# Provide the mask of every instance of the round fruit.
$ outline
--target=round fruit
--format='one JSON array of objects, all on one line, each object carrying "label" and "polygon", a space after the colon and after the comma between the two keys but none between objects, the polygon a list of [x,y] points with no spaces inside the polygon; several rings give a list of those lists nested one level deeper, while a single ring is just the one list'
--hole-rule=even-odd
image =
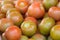
[{"label": "round fruit", "polygon": [[48,12],[48,15],[56,20],[60,20],[60,8],[56,7],[51,7]]},{"label": "round fruit", "polygon": [[45,12],[43,5],[39,2],[36,1],[32,3],[29,7],[27,11],[28,15],[36,18],[42,18],[44,16]]},{"label": "round fruit", "polygon": [[19,11],[16,11],[18,10],[14,8],[12,9],[11,9],[7,11],[7,16],[6,14],[7,19],[12,20],[13,21],[15,25],[19,26],[22,22],[23,21],[23,17]]},{"label": "round fruit", "polygon": [[46,40],[46,39],[43,35],[39,34],[34,34],[36,35],[32,36],[32,39],[37,40]]},{"label": "round fruit", "polygon": [[0,19],[0,31],[4,32],[9,26],[13,25],[13,22],[12,21],[5,18],[1,18],[3,19]]},{"label": "round fruit", "polygon": [[54,40],[49,36],[47,40]]},{"label": "round fruit", "polygon": [[31,21],[24,21],[21,26],[22,31],[24,35],[29,36],[29,37],[35,34],[37,29],[37,25],[33,22]]},{"label": "round fruit", "polygon": [[38,27],[40,33],[47,36],[49,34],[50,30],[55,24],[55,23],[54,19],[47,17],[48,18],[44,18],[41,22]]},{"label": "round fruit", "polygon": [[59,0],[43,0],[44,7],[45,7],[47,11],[50,7],[55,6],[57,5],[58,1]]},{"label": "round fruit", "polygon": [[15,3],[15,7],[21,11],[21,13],[25,14],[28,8],[29,4],[26,0],[17,0],[16,5]]},{"label": "round fruit", "polygon": [[28,40],[28,37],[23,35],[22,35],[20,39],[21,40]]},{"label": "round fruit", "polygon": [[5,37],[5,33],[3,33],[2,36],[2,40],[7,40]]},{"label": "round fruit", "polygon": [[28,20],[33,22],[37,24],[37,20],[33,17],[27,17],[26,16],[25,21],[29,21]]},{"label": "round fruit", "polygon": [[4,33],[5,33],[5,36],[7,40],[19,40],[21,37],[21,30],[16,26],[12,26],[8,27]]},{"label": "round fruit", "polygon": [[13,2],[8,0],[5,0],[1,2],[1,4],[2,6],[6,4],[12,4],[13,6]]},{"label": "round fruit", "polygon": [[1,11],[4,13],[6,13],[8,10],[13,8],[14,6],[11,4],[5,4],[1,7]]},{"label": "round fruit", "polygon": [[60,25],[56,25],[51,29],[50,34],[51,38],[55,40],[60,40]]}]

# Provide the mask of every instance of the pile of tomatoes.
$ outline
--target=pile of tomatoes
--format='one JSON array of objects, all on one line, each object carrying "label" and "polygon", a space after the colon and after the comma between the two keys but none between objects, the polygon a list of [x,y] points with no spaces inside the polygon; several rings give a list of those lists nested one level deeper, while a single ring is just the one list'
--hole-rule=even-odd
[{"label": "pile of tomatoes", "polygon": [[3,0],[1,1],[0,2],[0,40],[60,40],[60,0]]}]

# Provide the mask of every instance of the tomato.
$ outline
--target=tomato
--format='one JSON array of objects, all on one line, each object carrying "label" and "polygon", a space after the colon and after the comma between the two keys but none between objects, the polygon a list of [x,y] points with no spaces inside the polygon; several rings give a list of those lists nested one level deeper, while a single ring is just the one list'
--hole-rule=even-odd
[{"label": "tomato", "polygon": [[12,20],[13,21],[15,25],[20,26],[20,25],[23,21],[23,17],[19,11],[17,9],[13,8],[7,11],[7,16],[6,14],[7,19]]},{"label": "tomato", "polygon": [[46,10],[49,10],[50,7],[55,6],[57,5],[58,1],[59,0],[43,0],[43,3]]},{"label": "tomato", "polygon": [[22,35],[21,30],[21,29],[16,26],[11,26],[9,27],[8,27],[4,33],[5,33],[5,36],[7,40],[19,40],[21,37],[21,33]]},{"label": "tomato", "polygon": [[20,39],[21,40],[28,40],[28,37],[23,35],[22,35]]},{"label": "tomato", "polygon": [[28,40],[35,40],[31,38],[31,39]]},{"label": "tomato", "polygon": [[51,38],[55,40],[60,40],[60,25],[56,25],[51,29],[50,34]]},{"label": "tomato", "polygon": [[59,7],[60,9],[60,1],[57,5],[57,7]]},{"label": "tomato", "polygon": [[5,37],[5,33],[2,33],[2,40],[7,40]]},{"label": "tomato", "polygon": [[10,9],[14,8],[15,7],[11,4],[6,4],[1,7],[1,11],[6,14],[6,12]]},{"label": "tomato", "polygon": [[51,7],[48,12],[48,15],[58,21],[60,20],[60,8],[56,7]]},{"label": "tomato", "polygon": [[29,37],[30,37],[36,33],[37,27],[37,26],[34,22],[30,21],[24,21],[21,25],[21,29],[23,33],[23,34]]},{"label": "tomato", "polygon": [[9,0],[5,0],[1,2],[1,4],[2,6],[6,4],[12,4],[13,6],[13,2]]},{"label": "tomato", "polygon": [[49,17],[45,18],[41,21],[41,22],[38,27],[40,33],[46,36],[49,35],[51,29],[55,24],[55,20]]},{"label": "tomato", "polygon": [[35,2],[32,3],[29,7],[27,11],[28,15],[36,18],[42,18],[44,16],[45,12],[44,8],[40,2],[35,1]]},{"label": "tomato", "polygon": [[21,11],[21,13],[25,14],[28,8],[29,4],[26,0],[17,0],[16,5],[15,3],[15,7]]},{"label": "tomato", "polygon": [[45,36],[44,36],[40,34],[34,34],[36,35],[32,36],[32,39],[37,40],[46,40]]},{"label": "tomato", "polygon": [[60,24],[60,21],[57,21],[56,24]]},{"label": "tomato", "polygon": [[4,32],[9,26],[13,25],[13,22],[12,21],[5,18],[1,18],[3,19],[0,19],[0,31]]},{"label": "tomato", "polygon": [[25,21],[29,21],[28,20],[33,22],[37,24],[37,20],[33,17],[27,17],[26,16]]}]

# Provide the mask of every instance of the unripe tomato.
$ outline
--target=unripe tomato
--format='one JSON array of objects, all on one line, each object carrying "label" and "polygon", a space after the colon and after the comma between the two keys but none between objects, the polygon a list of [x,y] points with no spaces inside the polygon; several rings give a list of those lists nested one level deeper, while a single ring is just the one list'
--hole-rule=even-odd
[{"label": "unripe tomato", "polygon": [[55,40],[60,40],[60,25],[56,25],[51,29],[50,34],[51,38]]},{"label": "unripe tomato", "polygon": [[20,39],[21,40],[28,40],[28,37],[23,35],[22,35]]},{"label": "unripe tomato", "polygon": [[7,11],[7,16],[6,14],[7,19],[12,20],[13,21],[15,25],[20,26],[20,25],[23,21],[23,17],[19,11],[16,11],[18,10],[14,8],[12,9],[11,9]]},{"label": "unripe tomato", "polygon": [[45,7],[47,11],[50,7],[55,6],[57,5],[58,1],[59,0],[43,0],[44,7]]},{"label": "unripe tomato", "polygon": [[37,24],[37,20],[33,17],[27,17],[26,16],[25,21],[29,21],[28,20],[33,22]]},{"label": "unripe tomato", "polygon": [[32,39],[37,40],[46,40],[45,36],[44,36],[40,34],[34,34],[36,35],[32,36]]},{"label": "unripe tomato", "polygon": [[1,11],[6,14],[6,12],[10,9],[14,8],[15,7],[11,4],[5,4],[1,7]]},{"label": "unripe tomato", "polygon": [[5,18],[1,18],[3,19],[0,19],[0,31],[4,32],[9,26],[13,25],[13,22],[12,21]]},{"label": "unripe tomato", "polygon": [[16,5],[15,3],[15,7],[21,11],[21,13],[25,14],[28,8],[29,4],[26,0],[17,0]]},{"label": "unripe tomato", "polygon": [[42,18],[44,16],[45,12],[43,5],[39,2],[36,1],[32,3],[29,7],[27,12],[29,16],[31,16],[37,18]]},{"label": "unripe tomato", "polygon": [[58,21],[60,20],[60,8],[56,7],[51,7],[48,12],[48,15]]},{"label": "unripe tomato", "polygon": [[5,33],[5,36],[7,40],[19,40],[21,37],[21,29],[20,29],[16,26],[11,26],[9,27],[8,27],[4,33]]},{"label": "unripe tomato", "polygon": [[21,25],[21,27],[23,34],[29,37],[30,37],[36,33],[37,27],[37,26],[34,22],[30,21],[24,21]]},{"label": "unripe tomato", "polygon": [[51,28],[55,25],[55,20],[51,18],[47,17],[48,18],[44,18],[41,22],[38,27],[40,33],[47,36],[50,32]]}]

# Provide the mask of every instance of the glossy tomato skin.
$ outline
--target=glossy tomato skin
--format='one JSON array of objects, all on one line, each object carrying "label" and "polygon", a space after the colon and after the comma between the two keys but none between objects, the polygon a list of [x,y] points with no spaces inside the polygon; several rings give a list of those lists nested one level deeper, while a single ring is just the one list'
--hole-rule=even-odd
[{"label": "glossy tomato skin", "polygon": [[3,19],[0,19],[0,31],[4,32],[9,26],[13,25],[13,22],[12,21],[5,18],[1,18]]},{"label": "glossy tomato skin", "polygon": [[60,8],[56,7],[51,7],[48,12],[48,15],[58,21],[60,20]]},{"label": "glossy tomato skin", "polygon": [[38,27],[40,33],[46,36],[48,36],[52,27],[55,25],[55,20],[49,17],[45,18],[41,21],[41,22]]},{"label": "glossy tomato skin", "polygon": [[22,35],[20,39],[21,40],[28,40],[28,37],[23,35]]},{"label": "glossy tomato skin", "polygon": [[11,9],[7,11],[7,16],[6,14],[7,19],[12,20],[13,21],[15,25],[20,26],[20,25],[23,21],[23,17],[19,11],[17,9],[13,8],[14,9]]},{"label": "glossy tomato skin", "polygon": [[28,15],[36,18],[42,18],[44,16],[45,12],[43,5],[39,2],[36,1],[32,3],[29,7],[27,11]]},{"label": "glossy tomato skin", "polygon": [[56,25],[51,29],[50,34],[51,38],[55,40],[60,40],[60,25]]},{"label": "glossy tomato skin", "polygon": [[45,36],[44,36],[40,34],[34,34],[36,35],[32,36],[32,39],[37,40],[46,40]]},{"label": "glossy tomato skin", "polygon": [[58,1],[59,0],[43,0],[43,3],[46,10],[49,10],[50,7],[55,6],[57,5]]},{"label": "glossy tomato skin", "polygon": [[29,4],[26,0],[17,0],[17,1],[15,5],[16,8],[21,11],[22,14],[25,14],[28,8]]},{"label": "glossy tomato skin", "polygon": [[36,33],[37,27],[37,26],[34,22],[30,21],[24,21],[21,25],[21,29],[23,33],[23,34],[29,37],[30,37]]},{"label": "glossy tomato skin", "polygon": [[37,24],[37,20],[33,17],[27,17],[26,16],[25,21],[29,21],[28,20],[33,22]]},{"label": "glossy tomato skin", "polygon": [[19,40],[21,37],[21,33],[22,35],[21,30],[21,29],[16,26],[11,26],[9,27],[8,27],[4,33],[5,33],[5,36],[7,40]]},{"label": "glossy tomato skin", "polygon": [[6,12],[10,9],[14,8],[15,7],[11,4],[5,4],[1,7],[1,11],[6,14]]}]

